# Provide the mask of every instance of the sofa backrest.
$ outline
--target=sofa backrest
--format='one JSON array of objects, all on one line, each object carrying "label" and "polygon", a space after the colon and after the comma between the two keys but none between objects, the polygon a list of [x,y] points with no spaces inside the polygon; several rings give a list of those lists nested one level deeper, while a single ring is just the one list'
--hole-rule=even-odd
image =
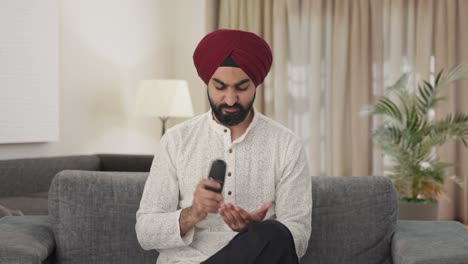
[{"label": "sofa backrest", "polygon": [[[49,194],[49,210],[53,223],[56,242],[56,257],[59,263],[154,263],[158,255],[156,251],[143,251],[137,240],[135,232],[136,215],[148,173],[124,172],[62,171],[53,180]],[[396,192],[387,178],[374,176],[366,177],[312,177],[313,206],[312,231],[308,250],[300,263],[359,263],[374,264],[391,263],[391,240],[395,229],[398,212]]]},{"label": "sofa backrest", "polygon": [[397,194],[388,178],[375,176],[353,177],[355,176],[333,177],[312,177],[313,206],[312,221],[312,233],[309,242],[309,247],[305,255],[302,259],[302,263],[353,263],[382,264],[391,263],[391,242],[396,226],[398,211]]},{"label": "sofa backrest", "polygon": [[111,172],[89,171],[70,171],[66,170],[57,174],[52,183],[49,192],[49,214],[51,218],[56,244],[55,255],[56,263],[67,264],[74,263],[101,264],[110,263],[114,264],[137,263],[155,263],[158,255],[156,251],[144,251],[138,243],[135,231],[136,217],[148,172]]},{"label": "sofa backrest", "polygon": [[99,170],[100,166],[100,162],[99,157],[92,155],[81,155],[79,156],[45,157],[39,158],[28,158],[18,159],[0,160],[0,197],[15,196],[32,193],[47,192],[54,176],[59,172],[66,169],[93,170]]},{"label": "sofa backrest", "polygon": [[145,172],[149,172],[153,159],[153,155],[115,154],[97,154],[95,155],[77,155],[49,157],[27,158],[0,160],[0,197],[17,196],[34,193],[44,192],[48,192],[50,184],[54,176],[59,172],[63,170],[109,171],[124,171]]},{"label": "sofa backrest", "polygon": [[96,154],[100,160],[100,171],[109,171],[132,172],[149,172],[153,161],[154,155],[140,155],[118,154]]}]

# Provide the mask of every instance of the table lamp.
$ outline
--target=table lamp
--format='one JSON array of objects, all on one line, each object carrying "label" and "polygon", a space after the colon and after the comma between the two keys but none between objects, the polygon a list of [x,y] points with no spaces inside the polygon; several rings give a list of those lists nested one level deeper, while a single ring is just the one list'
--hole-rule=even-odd
[{"label": "table lamp", "polygon": [[162,123],[162,132],[161,136],[164,135],[166,128],[166,121],[171,117],[190,117],[194,115],[191,98],[189,93],[187,80],[140,80],[136,103],[136,112],[138,115],[155,116],[159,117]]}]

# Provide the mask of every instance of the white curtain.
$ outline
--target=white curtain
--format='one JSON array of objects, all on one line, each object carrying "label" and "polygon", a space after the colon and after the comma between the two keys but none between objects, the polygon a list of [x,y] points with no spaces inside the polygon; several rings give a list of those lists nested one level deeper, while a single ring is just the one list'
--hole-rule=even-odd
[{"label": "white curtain", "polygon": [[372,45],[371,0],[348,1],[313,0],[309,1],[288,1],[290,58],[288,68],[289,83],[288,112],[288,126],[303,138],[307,147],[313,175],[372,175],[372,166],[371,121],[369,117],[361,117],[360,111],[364,105],[371,103],[372,95]]},{"label": "white curtain", "polygon": [[[255,0],[220,0],[219,19],[219,28],[235,28],[253,31],[262,36],[269,42],[273,50],[274,64],[261,92],[257,105],[262,112],[289,127],[302,138],[308,152],[312,175],[383,175],[383,162],[381,153],[372,144],[371,137],[372,129],[380,121],[359,115],[363,106],[372,103],[375,98],[383,92],[384,87],[394,83],[403,72],[416,71],[424,78],[429,78],[440,69],[455,65],[468,59],[468,1],[464,0]],[[460,145],[450,144],[439,150],[440,159],[460,164],[453,172],[462,178],[465,190],[448,181],[446,185],[448,191],[447,198],[440,203],[440,219],[453,219],[468,223],[468,151]],[[445,89],[449,99],[437,114],[458,111],[468,112],[468,84],[461,82],[452,89]]]},{"label": "white curtain", "polygon": [[219,5],[218,28],[227,28],[244,30],[253,32],[261,36],[270,44],[273,54],[273,64],[269,74],[265,80],[263,85],[257,88],[255,107],[260,111],[287,126],[287,110],[286,100],[288,92],[287,86],[288,80],[287,74],[288,54],[288,34],[287,29],[288,21],[286,5],[286,0],[220,0]]},{"label": "white curtain", "polygon": [[[424,79],[433,79],[435,74],[441,70],[468,61],[468,33],[465,28],[468,23],[468,1],[464,0],[385,0],[383,4],[384,20],[384,84],[389,85],[395,81],[402,72],[415,71]],[[444,182],[448,194],[439,201],[439,219],[450,220],[458,220],[468,224],[468,167],[467,163],[468,151],[460,144],[451,142],[438,149],[438,155],[441,160],[457,164],[457,166],[447,171],[448,176],[455,174],[461,178],[464,186],[464,190],[448,179]],[[468,98],[468,84],[466,81],[444,88],[443,93],[448,98],[436,110],[437,116],[444,116],[448,113],[452,113],[456,111],[468,112],[468,108],[465,103]]]}]

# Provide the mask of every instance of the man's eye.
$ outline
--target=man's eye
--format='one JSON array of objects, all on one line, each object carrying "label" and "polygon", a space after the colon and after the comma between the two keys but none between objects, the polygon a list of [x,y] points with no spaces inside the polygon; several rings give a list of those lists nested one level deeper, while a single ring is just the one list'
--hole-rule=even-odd
[{"label": "man's eye", "polygon": [[247,90],[249,86],[244,86],[246,87],[239,87],[236,89],[243,91]]},{"label": "man's eye", "polygon": [[221,90],[225,88],[224,86],[219,86],[221,87],[216,86],[214,87],[218,90]]}]

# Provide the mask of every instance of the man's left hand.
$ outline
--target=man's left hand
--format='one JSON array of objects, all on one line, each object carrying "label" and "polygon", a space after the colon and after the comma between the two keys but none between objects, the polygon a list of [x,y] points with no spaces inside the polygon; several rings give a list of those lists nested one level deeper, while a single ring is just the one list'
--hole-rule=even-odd
[{"label": "man's left hand", "polygon": [[239,232],[247,227],[250,223],[255,222],[261,222],[265,217],[268,210],[271,206],[271,202],[266,202],[261,208],[250,213],[239,207],[230,203],[224,204],[219,208],[218,212],[223,218],[226,224],[234,231]]}]

